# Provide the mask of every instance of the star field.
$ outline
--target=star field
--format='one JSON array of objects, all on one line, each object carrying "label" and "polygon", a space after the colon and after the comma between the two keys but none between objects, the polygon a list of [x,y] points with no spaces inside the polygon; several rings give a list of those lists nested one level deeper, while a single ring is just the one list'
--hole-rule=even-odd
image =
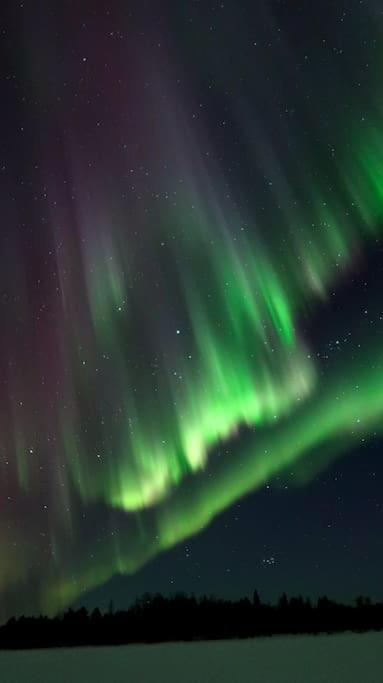
[{"label": "star field", "polygon": [[[0,427],[0,530],[2,617],[23,610],[53,613],[87,596],[147,588],[246,593],[258,585],[270,594],[293,588],[346,594],[378,590],[367,556],[382,566],[378,548],[381,419],[383,414],[382,285],[383,152],[380,86],[382,10],[375,1],[324,2],[317,8],[285,1],[201,3],[112,2],[75,7],[5,2],[0,14],[2,70],[0,94],[3,105],[0,154],[2,221],[0,233]],[[358,520],[350,507],[350,490],[356,497],[358,480],[365,495]],[[347,588],[341,578],[347,567],[353,567]],[[113,581],[128,581],[129,589],[113,588]]]}]

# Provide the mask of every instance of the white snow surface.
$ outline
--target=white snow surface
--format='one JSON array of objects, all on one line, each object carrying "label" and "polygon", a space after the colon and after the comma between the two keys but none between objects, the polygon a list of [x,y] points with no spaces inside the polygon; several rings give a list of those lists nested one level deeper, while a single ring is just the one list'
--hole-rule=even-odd
[{"label": "white snow surface", "polygon": [[273,637],[238,641],[228,641],[135,645],[114,647],[53,649],[25,651],[0,651],[0,683],[221,683],[383,683],[383,632],[363,634],[348,633],[337,635]]}]

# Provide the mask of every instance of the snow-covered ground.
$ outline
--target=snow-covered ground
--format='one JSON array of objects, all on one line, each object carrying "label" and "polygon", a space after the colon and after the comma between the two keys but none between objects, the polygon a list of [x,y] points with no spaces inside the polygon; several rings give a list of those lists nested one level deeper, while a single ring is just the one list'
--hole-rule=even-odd
[{"label": "snow-covered ground", "polygon": [[343,683],[383,683],[383,633],[345,634],[334,636],[316,636],[279,637],[242,641],[230,641],[93,648],[0,652],[0,683],[143,683]]}]

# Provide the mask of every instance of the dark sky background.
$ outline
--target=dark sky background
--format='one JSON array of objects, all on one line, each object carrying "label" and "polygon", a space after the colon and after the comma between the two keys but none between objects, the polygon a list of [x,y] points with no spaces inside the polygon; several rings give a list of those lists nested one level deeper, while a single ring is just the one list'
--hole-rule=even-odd
[{"label": "dark sky background", "polygon": [[0,180],[1,184],[0,273],[0,557],[1,619],[22,611],[56,611],[71,604],[125,607],[144,591],[209,593],[236,598],[258,589],[262,598],[273,600],[283,591],[316,597],[322,593],[347,602],[362,593],[382,601],[382,485],[383,349],[382,270],[383,166],[381,77],[383,33],[383,11],[375,0],[304,2],[281,0],[204,2],[200,1],[20,2],[4,1],[0,10]]}]

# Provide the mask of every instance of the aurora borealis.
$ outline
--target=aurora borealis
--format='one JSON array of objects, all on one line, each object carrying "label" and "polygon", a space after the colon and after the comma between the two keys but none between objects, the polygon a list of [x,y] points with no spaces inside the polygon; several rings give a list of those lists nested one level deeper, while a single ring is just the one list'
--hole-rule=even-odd
[{"label": "aurora borealis", "polygon": [[[23,609],[54,613],[119,574],[132,575],[162,553],[193,537],[246,495],[264,490],[293,469],[293,488],[300,489],[342,456],[379,435],[383,412],[383,356],[379,282],[365,312],[352,299],[371,263],[380,254],[383,219],[383,106],[379,95],[383,20],[377,2],[350,2],[341,9],[326,1],[313,12],[289,2],[227,2],[207,8],[200,3],[112,3],[81,3],[81,9],[5,3],[2,18],[2,82],[1,213],[0,462],[0,555],[1,618]],[[323,334],[334,340],[335,361],[317,350]],[[366,313],[371,326],[359,324]]]}]

